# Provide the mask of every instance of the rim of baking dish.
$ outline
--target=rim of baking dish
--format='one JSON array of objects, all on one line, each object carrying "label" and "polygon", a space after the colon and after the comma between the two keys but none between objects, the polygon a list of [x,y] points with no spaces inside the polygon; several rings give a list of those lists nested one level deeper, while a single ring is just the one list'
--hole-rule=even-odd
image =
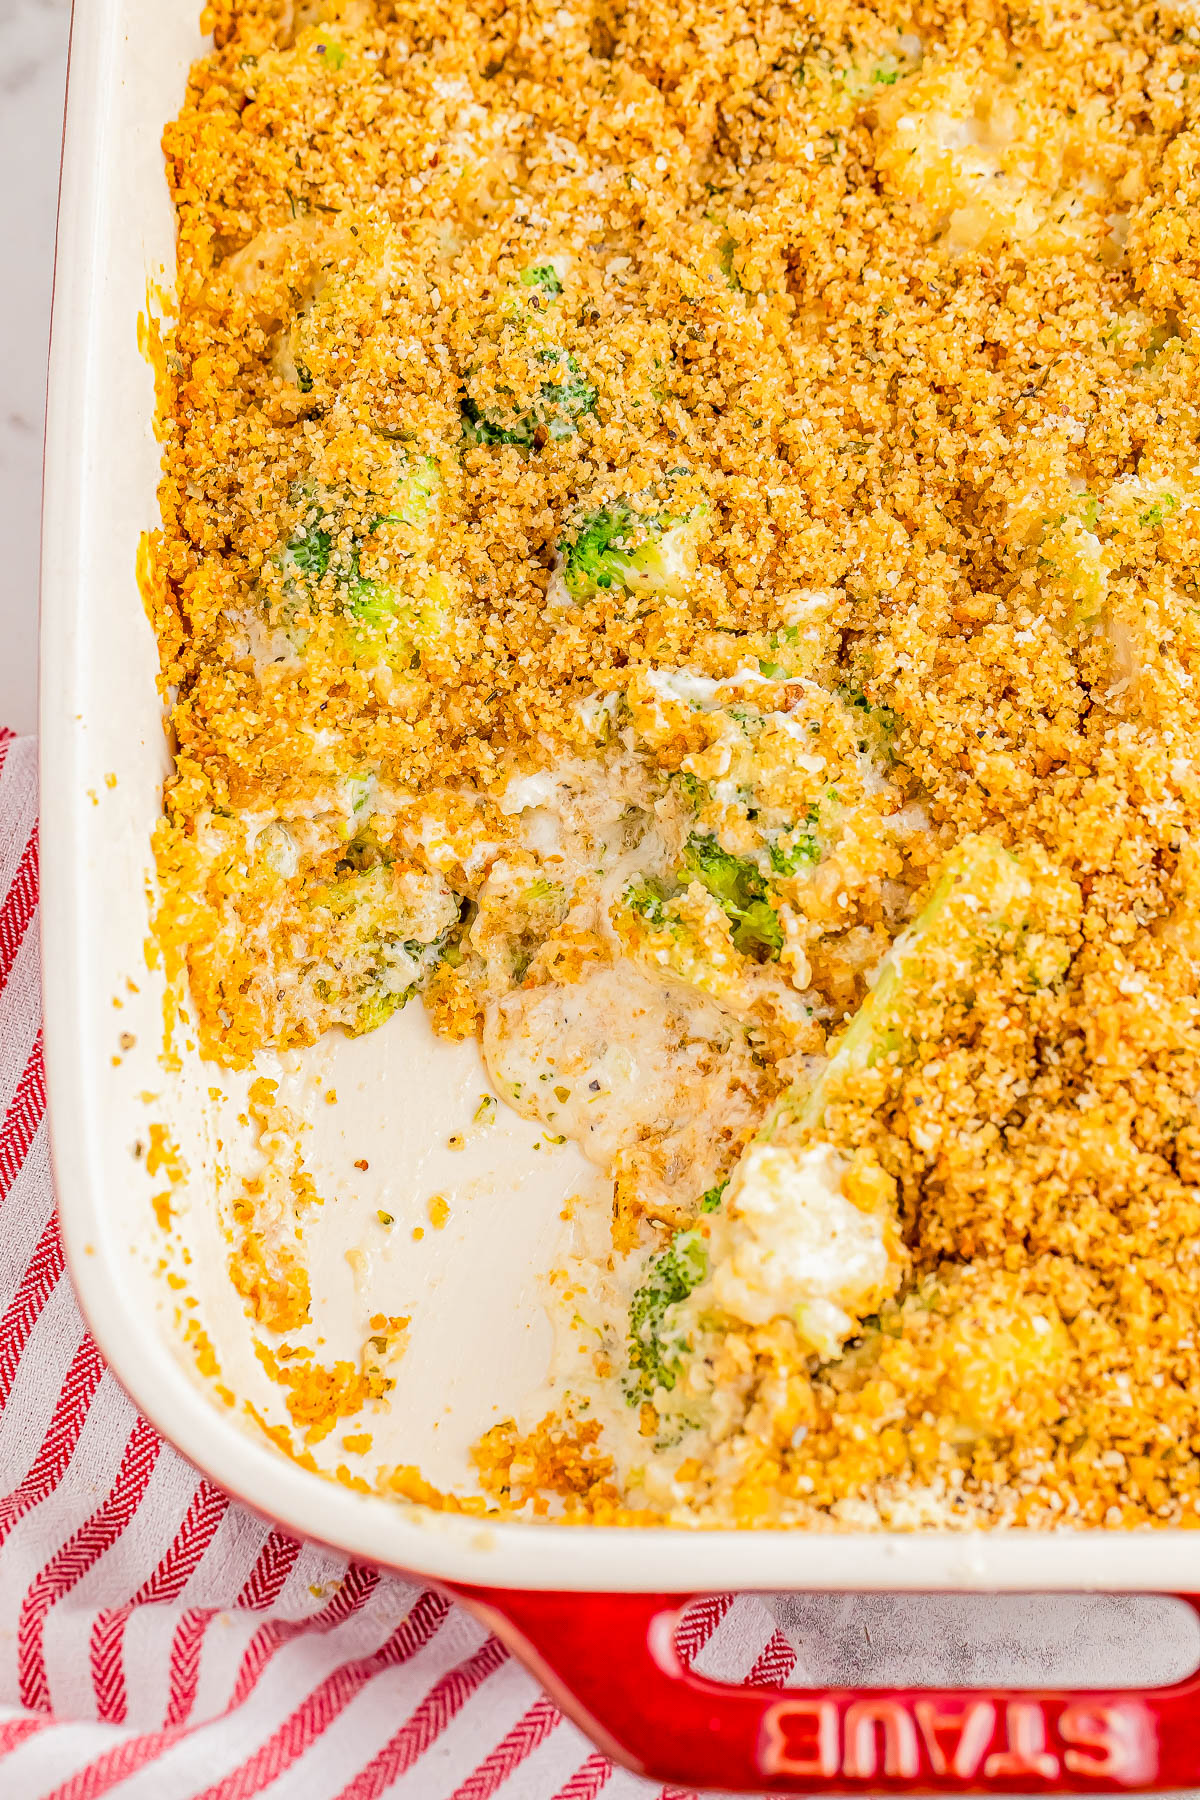
[{"label": "rim of baking dish", "polygon": [[105,276],[99,219],[106,186],[116,182],[108,105],[131,42],[123,31],[122,0],[90,0],[73,14],[55,276],[46,441],[41,602],[40,734],[42,834],[42,926],[46,1061],[53,1161],[66,1260],[86,1320],[114,1375],[161,1434],[224,1489],[289,1530],[356,1556],[431,1578],[524,1588],[685,1593],[729,1589],[948,1589],[1184,1591],[1200,1587],[1200,1534],[1175,1530],[1034,1532],[1030,1530],[877,1532],[596,1526],[490,1520],[447,1513],[351,1490],[298,1467],[269,1445],[246,1436],[167,1352],[153,1317],[129,1305],[123,1271],[128,1247],[115,1240],[110,1193],[121,1175],[104,1153],[95,1065],[102,1048],[76,1003],[89,953],[87,889],[81,853],[85,839],[86,719],[79,620],[90,595],[82,547],[87,505],[92,300]]}]

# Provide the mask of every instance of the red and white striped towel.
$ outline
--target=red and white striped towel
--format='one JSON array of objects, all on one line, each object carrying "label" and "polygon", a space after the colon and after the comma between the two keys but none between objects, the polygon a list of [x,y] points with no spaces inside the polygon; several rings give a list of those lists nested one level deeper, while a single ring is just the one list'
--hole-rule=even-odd
[{"label": "red and white striped towel", "polygon": [[[36,750],[31,740],[0,741],[0,1584],[0,1796],[13,1800],[375,1800],[409,1795],[417,1800],[645,1800],[668,1793],[615,1768],[563,1718],[497,1641],[439,1594],[293,1539],[245,1512],[172,1451],[131,1405],[83,1327],[64,1268],[49,1167],[41,1041],[37,907]],[[795,1658],[759,1601],[716,1599],[689,1616],[690,1649],[711,1672],[763,1682],[785,1677]]]}]

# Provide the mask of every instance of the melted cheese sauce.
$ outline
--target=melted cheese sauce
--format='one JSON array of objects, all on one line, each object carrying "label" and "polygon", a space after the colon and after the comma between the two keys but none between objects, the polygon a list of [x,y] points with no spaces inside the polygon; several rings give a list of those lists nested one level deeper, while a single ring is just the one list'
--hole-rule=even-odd
[{"label": "melted cheese sauce", "polygon": [[888,1246],[892,1223],[886,1212],[865,1210],[846,1197],[843,1184],[850,1160],[826,1143],[798,1149],[760,1142],[747,1149],[731,1179],[723,1213],[713,1228],[711,1299],[734,1319],[760,1326],[779,1316],[794,1318],[806,1339],[823,1358],[835,1355],[861,1319],[897,1288],[902,1266]]},{"label": "melted cheese sauce", "polygon": [[570,986],[549,985],[514,991],[488,1008],[482,1049],[497,1092],[524,1116],[540,1118],[551,1132],[575,1139],[591,1161],[608,1170],[633,1154],[647,1184],[646,1199],[668,1211],[694,1201],[716,1179],[721,1153],[757,1120],[759,1081],[744,1034],[724,1010],[704,996],[649,980],[627,964],[599,964]]}]

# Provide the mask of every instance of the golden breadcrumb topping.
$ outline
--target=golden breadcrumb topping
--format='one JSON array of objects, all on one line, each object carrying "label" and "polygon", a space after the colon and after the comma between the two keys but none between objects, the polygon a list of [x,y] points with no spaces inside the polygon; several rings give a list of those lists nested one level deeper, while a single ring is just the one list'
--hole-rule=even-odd
[{"label": "golden breadcrumb topping", "polygon": [[[204,1048],[232,1065],[333,1029],[369,1031],[420,990],[439,1030],[481,1037],[497,1091],[613,1173],[630,1289],[596,1364],[643,1448],[630,1460],[586,1413],[492,1431],[476,1457],[490,1500],[607,1519],[671,1515],[759,1522],[1195,1524],[1200,1497],[1200,708],[1200,25],[1186,0],[565,0],[223,0],[164,147],[179,220],[178,314],[161,379],[162,514],[148,573],[176,756],[158,842],[168,969],[187,972]],[[233,1277],[261,1323],[292,1331],[309,1305],[248,1195]],[[377,1392],[369,1368],[278,1360],[292,1418],[312,1439]],[[654,1082],[628,1086],[600,1040],[644,1045]],[[386,1491],[442,1503],[414,1469],[380,1476]]]}]

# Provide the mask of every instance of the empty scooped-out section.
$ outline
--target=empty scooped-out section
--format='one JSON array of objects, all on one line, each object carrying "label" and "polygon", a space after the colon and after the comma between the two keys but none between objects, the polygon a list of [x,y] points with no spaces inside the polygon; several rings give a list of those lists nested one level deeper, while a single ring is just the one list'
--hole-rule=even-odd
[{"label": "empty scooped-out section", "polygon": [[[177,1355],[249,1430],[283,1429],[285,1446],[325,1471],[374,1482],[398,1467],[419,1466],[422,1477],[438,1486],[471,1486],[470,1446],[489,1427],[519,1410],[543,1382],[551,1349],[545,1281],[564,1245],[563,1202],[595,1180],[576,1152],[494,1103],[474,1044],[450,1045],[433,1037],[421,1008],[413,1007],[367,1038],[330,1037],[310,1052],[264,1062],[264,1078],[275,1082],[267,1158],[247,1076],[230,1081],[228,1098],[210,1092],[222,1076],[211,1068],[187,1068],[146,1111],[164,1125],[188,1173],[171,1191],[169,1229],[146,1222],[147,1265],[167,1278],[166,1318]],[[243,1224],[265,1235],[268,1274],[255,1281],[255,1256],[245,1250]],[[299,1168],[302,1198],[291,1212]]]}]

